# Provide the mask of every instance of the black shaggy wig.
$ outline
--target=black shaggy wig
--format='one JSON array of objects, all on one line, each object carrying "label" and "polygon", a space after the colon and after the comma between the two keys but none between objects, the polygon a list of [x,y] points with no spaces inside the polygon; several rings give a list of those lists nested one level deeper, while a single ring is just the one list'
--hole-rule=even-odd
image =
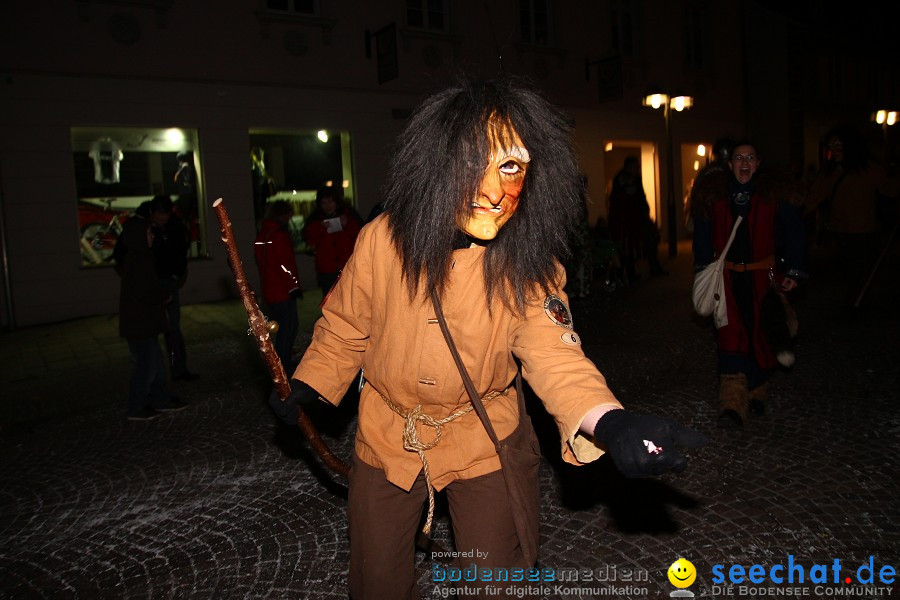
[{"label": "black shaggy wig", "polygon": [[464,222],[483,178],[491,150],[488,135],[489,121],[501,141],[508,143],[517,133],[531,157],[517,211],[486,247],[484,270],[488,304],[496,294],[511,311],[522,313],[528,296],[542,290],[546,295],[558,276],[556,259],[565,260],[569,255],[568,243],[583,207],[583,188],[569,136],[570,127],[560,112],[534,91],[511,79],[491,81],[466,80],[428,98],[417,108],[397,142],[385,191],[385,210],[389,216],[393,241],[402,259],[404,276],[413,298],[424,280],[427,292],[442,293],[448,277],[454,241],[461,234],[458,224]]}]

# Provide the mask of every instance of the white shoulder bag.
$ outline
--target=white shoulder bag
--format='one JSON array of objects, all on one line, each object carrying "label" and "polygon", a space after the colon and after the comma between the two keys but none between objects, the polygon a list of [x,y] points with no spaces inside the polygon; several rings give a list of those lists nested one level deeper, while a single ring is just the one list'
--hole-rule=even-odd
[{"label": "white shoulder bag", "polygon": [[737,229],[744,218],[739,215],[735,221],[729,238],[724,248],[716,260],[697,272],[694,277],[692,293],[694,308],[699,315],[706,316],[713,314],[716,327],[720,328],[728,324],[723,274],[725,258],[735,237]]}]

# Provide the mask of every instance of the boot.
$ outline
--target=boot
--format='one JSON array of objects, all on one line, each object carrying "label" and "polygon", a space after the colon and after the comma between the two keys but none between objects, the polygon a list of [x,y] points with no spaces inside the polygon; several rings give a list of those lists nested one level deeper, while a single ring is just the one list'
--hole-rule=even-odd
[{"label": "boot", "polygon": [[765,402],[767,395],[768,381],[749,391],[749,413],[753,416],[762,416],[765,412]]},{"label": "boot", "polygon": [[718,421],[718,426],[727,429],[742,429],[749,416],[749,402],[748,383],[745,373],[721,374],[720,379],[719,399],[721,412]]}]

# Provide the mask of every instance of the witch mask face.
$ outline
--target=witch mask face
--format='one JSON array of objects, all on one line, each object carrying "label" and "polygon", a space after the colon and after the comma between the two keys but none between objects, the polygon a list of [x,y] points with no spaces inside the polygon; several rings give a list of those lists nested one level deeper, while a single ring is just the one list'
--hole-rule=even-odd
[{"label": "witch mask face", "polygon": [[499,126],[491,119],[488,132],[491,150],[487,167],[480,185],[470,204],[470,210],[460,228],[471,237],[487,241],[494,239],[500,230],[509,220],[517,210],[528,166],[531,159],[530,154],[515,131],[509,130],[506,136],[501,135]]}]

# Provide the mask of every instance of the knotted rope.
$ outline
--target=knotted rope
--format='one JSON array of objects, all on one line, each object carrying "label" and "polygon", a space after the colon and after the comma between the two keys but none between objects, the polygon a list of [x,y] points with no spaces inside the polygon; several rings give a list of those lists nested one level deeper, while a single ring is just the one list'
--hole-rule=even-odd
[{"label": "knotted rope", "polygon": [[[428,461],[425,452],[438,444],[441,438],[443,426],[448,423],[472,411],[474,407],[470,403],[464,408],[442,419],[436,419],[424,413],[421,403],[408,411],[394,403],[383,394],[379,393],[388,407],[405,420],[403,435],[403,446],[405,450],[416,452],[422,462],[428,494],[428,512],[425,524],[422,530],[425,535],[429,535],[432,525],[434,506],[434,490],[431,480]],[[419,423],[432,428],[436,431],[432,440],[428,442],[421,441],[416,425]],[[482,398],[483,405],[500,395],[506,395],[506,390],[501,391],[491,391]]]}]

